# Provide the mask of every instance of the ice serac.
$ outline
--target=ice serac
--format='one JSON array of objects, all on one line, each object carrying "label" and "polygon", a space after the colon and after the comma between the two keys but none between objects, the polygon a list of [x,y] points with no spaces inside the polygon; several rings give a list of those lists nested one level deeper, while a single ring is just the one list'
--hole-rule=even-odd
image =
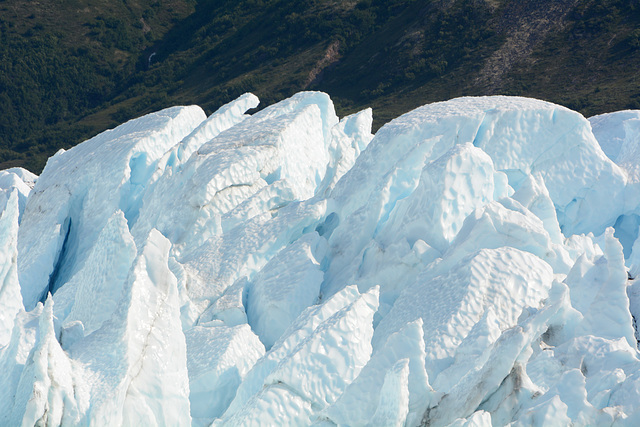
[{"label": "ice serac", "polygon": [[623,168],[627,173],[630,181],[635,182],[640,181],[640,111],[636,110],[627,110],[611,113],[604,114],[588,118],[593,131],[593,133],[605,154],[614,162]]},{"label": "ice serac", "polygon": [[552,268],[537,256],[509,247],[494,249],[482,249],[441,272],[436,268],[428,269],[403,291],[387,316],[381,321],[376,330],[373,342],[375,349],[394,332],[400,330],[405,323],[422,317],[426,349],[427,371],[429,378],[436,378],[441,371],[451,365],[456,349],[487,310],[493,308],[501,329],[515,326],[519,315],[526,306],[537,307],[546,296],[553,279]]},{"label": "ice serac", "polygon": [[14,190],[18,192],[18,202],[20,217],[21,218],[28,197],[38,178],[36,175],[22,168],[12,168],[0,171],[0,210],[3,209]]},{"label": "ice serac", "polygon": [[297,328],[291,328],[286,338],[277,342],[272,348],[254,367],[245,380],[247,388],[239,389],[235,399],[220,422],[232,425],[250,425],[260,419],[260,415],[274,395],[279,396],[286,395],[290,397],[282,403],[268,410],[273,421],[280,425],[302,422],[309,425],[313,421],[309,417],[331,404],[357,376],[370,357],[373,314],[377,308],[378,288],[373,289],[361,295],[353,288],[347,288],[319,307],[312,307],[303,312],[296,321]]},{"label": "ice serac", "polygon": [[253,366],[240,386],[225,416],[226,417],[236,412],[253,396],[257,394],[264,384],[266,378],[288,354],[292,352],[296,346],[314,332],[318,326],[344,308],[356,301],[360,295],[355,286],[347,286],[343,290],[327,300],[322,304],[309,307],[302,313],[298,317],[266,354]]},{"label": "ice serac", "polygon": [[[391,335],[381,348],[376,351],[357,377],[345,390],[338,400],[323,413],[325,417],[338,425],[364,425],[371,421],[375,426],[376,419],[372,416],[381,403],[397,394],[405,393],[404,382],[401,378],[404,374],[404,362],[407,361],[408,377],[406,385],[406,409],[404,400],[396,405],[389,405],[388,411],[392,414],[396,411],[405,415],[399,419],[406,420],[408,425],[416,425],[420,420],[429,403],[431,397],[434,393],[429,384],[424,363],[426,356],[422,329],[423,323],[421,318],[407,324],[399,331]],[[390,372],[389,384],[386,389],[383,382],[387,379],[381,373]],[[394,383],[397,379],[401,380],[399,384],[395,383],[399,390],[393,390]],[[391,396],[386,396],[388,392]],[[384,423],[378,425],[388,425]]]},{"label": "ice serac", "polygon": [[71,360],[59,345],[54,327],[53,308],[53,299],[49,296],[44,306],[44,310],[40,316],[36,342],[27,359],[15,393],[15,398],[9,421],[9,425],[76,425],[80,423],[85,412],[90,404],[89,393],[80,373],[81,367]]},{"label": "ice serac", "polygon": [[11,332],[11,340],[7,345],[0,349],[0,370],[3,374],[0,378],[0,424],[10,424],[9,419],[12,415],[12,409],[14,405],[16,391],[24,368],[28,358],[36,342],[38,331],[38,327],[43,307],[43,304],[38,304],[35,309],[30,312],[19,311],[14,320],[13,328]]},{"label": "ice serac", "polygon": [[157,160],[170,148],[176,144],[206,118],[201,108],[193,106],[169,108],[128,122],[112,130],[107,131],[69,150],[50,158],[30,195],[22,219],[24,226],[19,229],[18,249],[19,255],[18,261],[19,275],[25,307],[31,310],[49,291],[53,293],[62,285],[81,267],[105,224],[117,209],[123,211],[130,227],[136,220],[142,199],[154,171]]},{"label": "ice serac", "polygon": [[494,249],[506,246],[518,249],[535,255],[549,264],[553,269],[554,273],[566,274],[574,263],[570,254],[563,245],[554,243],[544,227],[544,223],[530,211],[511,198],[504,198],[497,202],[491,202],[476,210],[466,218],[458,234],[445,254],[440,268],[451,267],[453,263],[458,261],[463,257],[473,254],[480,248],[490,248]]},{"label": "ice serac", "polygon": [[337,124],[332,128],[331,133],[332,138],[329,148],[330,158],[325,181],[322,186],[325,194],[332,189],[338,181],[353,165],[356,159],[369,143],[373,137],[371,130],[373,122],[372,110],[369,108],[355,114],[345,117]]},{"label": "ice serac", "polygon": [[623,425],[633,425],[634,414],[638,412],[631,402],[637,401],[639,394],[638,388],[632,385],[636,380],[640,361],[637,356],[637,352],[628,345],[624,339],[610,340],[590,335],[571,338],[560,345],[548,347],[545,351],[538,351],[530,358],[527,370],[530,377],[539,387],[539,398],[524,402],[517,425],[530,425],[532,419],[546,419],[545,413],[553,413],[558,410],[564,419],[568,419],[575,424],[588,425],[611,425],[614,421]]},{"label": "ice serac", "polygon": [[623,245],[625,258],[629,258],[628,265],[635,271],[640,265],[638,261],[638,253],[631,259],[632,247],[639,237],[640,215],[640,111],[634,110],[628,110],[599,115],[589,118],[595,136],[608,157],[624,170],[627,177],[628,183],[626,188],[624,209],[620,209],[620,215],[614,225],[616,231],[615,235]]},{"label": "ice serac", "polygon": [[488,350],[490,355],[478,363],[452,387],[439,401],[435,402],[426,411],[422,420],[422,425],[437,426],[447,425],[459,417],[467,417],[471,415],[478,409],[482,409],[481,403],[487,403],[488,398],[503,386],[519,360],[526,359],[528,347],[544,333],[548,326],[549,321],[557,314],[561,307],[561,297],[530,315],[521,323],[505,330]]},{"label": "ice serac", "polygon": [[416,188],[410,196],[399,201],[389,215],[389,219],[378,233],[378,238],[383,244],[399,237],[405,238],[412,247],[418,238],[442,253],[448,248],[449,244],[456,236],[464,220],[475,208],[480,207],[492,200],[494,195],[493,162],[483,151],[469,144],[459,144],[449,150],[439,158],[425,165]]},{"label": "ice serac", "polygon": [[181,328],[179,304],[175,277],[167,267],[170,242],[154,229],[149,236],[131,269],[119,304],[112,317],[97,330],[70,348],[69,352],[72,357],[85,365],[91,390],[92,404],[87,416],[88,422],[93,424],[126,423],[133,425],[190,425],[189,388],[185,338]]},{"label": "ice serac", "polygon": [[326,200],[313,199],[303,202],[293,202],[279,209],[276,216],[266,213],[255,216],[244,222],[242,227],[235,227],[224,234],[211,237],[196,250],[181,258],[186,272],[192,316],[190,317],[193,322],[221,297],[226,294],[244,278],[251,277],[257,273],[281,250],[307,233],[313,231],[322,220],[326,212]]},{"label": "ice serac", "polygon": [[[510,185],[516,189],[528,174],[541,172],[557,211],[565,235],[594,231],[599,234],[614,221],[624,203],[623,197],[625,177],[621,170],[603,154],[592,133],[589,123],[579,114],[557,105],[526,98],[494,96],[490,97],[462,98],[426,105],[397,118],[380,129],[371,143],[372,149],[362,156],[340,185],[336,186],[336,195],[346,198],[346,191],[376,180],[375,176],[384,176],[390,165],[398,164],[409,147],[424,146],[421,155],[429,160],[437,159],[455,144],[470,143],[486,152],[493,160],[495,169],[507,173]],[[351,212],[365,192],[373,190],[370,185],[365,189],[357,191],[353,201],[349,203]],[[597,212],[587,209],[594,204],[602,206]],[[359,168],[358,163],[372,166]]]},{"label": "ice serac", "polygon": [[627,278],[621,244],[613,237],[613,228],[608,228],[604,236],[604,255],[591,261],[584,255],[578,260],[567,277],[566,281],[570,288],[572,305],[583,314],[584,319],[578,328],[580,333],[589,334],[611,339],[624,338],[632,346],[636,346],[635,333],[632,324],[632,318],[629,309],[629,299],[627,293]]},{"label": "ice serac", "polygon": [[23,310],[22,298],[18,281],[17,266],[17,248],[18,226],[19,211],[18,202],[18,192],[14,190],[11,194],[4,209],[0,215],[0,348],[6,346],[10,340],[15,318],[19,311]]},{"label": "ice serac", "polygon": [[326,240],[314,232],[305,235],[281,251],[264,266],[248,286],[247,309],[247,316],[249,322],[267,348],[271,347],[303,310],[317,301],[324,275],[320,267],[327,250]]},{"label": "ice serac", "polygon": [[[300,395],[310,400],[313,404],[323,408],[334,402],[344,390],[346,386],[354,380],[371,355],[371,337],[373,333],[373,315],[378,307],[378,288],[373,288],[323,323],[309,336],[299,343],[288,356],[281,360],[275,370],[268,375],[265,381],[266,385],[283,383],[292,388]],[[333,374],[331,378],[326,377]]]},{"label": "ice serac", "polygon": [[513,194],[512,198],[520,203],[541,220],[553,244],[558,245],[562,244],[564,239],[559,226],[554,206],[543,178],[539,172],[535,174],[527,176],[522,182],[518,191]]},{"label": "ice serac", "polygon": [[[101,325],[111,317],[120,301],[129,270],[133,263],[137,253],[136,248],[127,226],[127,222],[122,211],[117,211],[112,215],[96,240],[96,244],[92,247],[82,268],[56,293],[54,300],[63,305],[63,309],[57,312],[58,318],[68,324],[77,321],[82,322],[85,336],[98,329]],[[96,310],[96,295],[100,295],[100,310]]]},{"label": "ice serac", "polygon": [[187,348],[191,412],[194,424],[203,425],[208,425],[223,414],[234,397],[238,387],[245,377],[247,373],[259,358],[264,355],[264,347],[248,325],[244,324],[232,327],[222,326],[196,326],[185,332]]},{"label": "ice serac", "polygon": [[244,113],[250,109],[259,106],[259,99],[254,95],[250,93],[246,93],[235,100],[223,106],[212,114],[187,136],[172,150],[168,153],[167,166],[173,166],[177,164],[183,163],[196,151],[204,144],[216,136],[223,131],[228,129],[239,123],[250,116]]},{"label": "ice serac", "polygon": [[413,165],[404,170],[397,166],[383,178],[384,188],[369,201],[363,201],[363,205],[345,217],[348,201],[336,215],[343,218],[329,239],[331,256],[323,291],[330,295],[346,283],[357,283],[363,290],[376,284],[381,286],[381,304],[391,305],[406,282],[411,281],[421,269],[420,264],[431,261],[443,253],[460,230],[464,220],[475,208],[482,207],[496,197],[507,196],[507,188],[496,184],[496,177],[503,174],[494,172],[492,160],[481,150],[469,144],[459,144],[446,151],[442,156],[425,164],[420,164],[420,155],[410,151],[406,160]]},{"label": "ice serac", "polygon": [[[590,130],[589,124],[582,116],[563,107],[537,100],[511,97],[480,97],[459,99],[426,105],[404,115],[383,126],[330,194],[336,219],[335,231],[329,239],[331,258],[322,291],[330,295],[346,282],[355,279],[354,270],[361,259],[373,250],[384,250],[399,242],[390,226],[397,222],[411,227],[405,233],[410,234],[409,248],[420,239],[418,254],[432,260],[441,254],[468,213],[484,203],[507,196],[522,186],[526,187],[519,197],[540,216],[555,246],[562,243],[562,237],[553,220],[566,235],[594,230],[598,235],[625,210],[624,198],[626,178],[622,170],[603,154]],[[433,170],[445,186],[447,173],[455,177],[457,170],[479,179],[448,197],[431,206],[427,197],[421,198],[433,176],[424,170],[447,164],[440,172]],[[420,221],[419,214],[413,222],[408,208],[410,204],[419,212],[420,199],[425,210],[435,214],[439,205],[445,217],[454,207],[458,209],[456,217]],[[478,191],[479,180],[494,187],[494,194]],[[452,147],[467,145],[474,147],[466,149],[467,157],[461,151],[453,155]],[[447,234],[447,239],[427,235],[435,229],[434,234]],[[538,177],[535,185],[528,181],[531,175]],[[487,175],[488,167],[497,171],[493,176]],[[587,206],[602,206],[595,212]],[[547,212],[551,205],[555,213]],[[387,293],[382,284],[382,295]]]},{"label": "ice serac", "polygon": [[386,373],[381,391],[379,404],[367,426],[382,426],[380,425],[399,427],[403,426],[409,411],[409,391],[408,387],[409,377],[409,361],[406,359],[402,359],[392,366]]},{"label": "ice serac", "polygon": [[[326,94],[305,92],[266,108],[221,133],[198,149],[178,172],[164,175],[157,183],[156,190],[145,199],[140,219],[132,231],[137,241],[153,227],[157,228],[171,240],[177,252],[198,247],[207,239],[230,229],[254,216],[273,211],[293,201],[306,199],[314,195],[325,176],[329,159],[328,148],[331,141],[330,129],[338,122],[331,100]],[[164,194],[176,194],[175,198],[167,199]]]}]

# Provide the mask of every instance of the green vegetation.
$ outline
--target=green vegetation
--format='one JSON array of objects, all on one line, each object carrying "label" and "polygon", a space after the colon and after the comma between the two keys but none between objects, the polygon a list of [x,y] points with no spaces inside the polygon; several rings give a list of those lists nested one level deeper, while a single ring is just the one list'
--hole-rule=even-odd
[{"label": "green vegetation", "polygon": [[176,3],[173,13],[165,11],[156,19],[147,16],[160,6],[158,2],[147,1],[146,9],[142,1],[132,5],[126,1],[106,2],[96,0],[82,1],[38,2],[6,0],[0,2],[0,167],[21,165],[39,173],[47,158],[60,148],[67,148],[114,124],[112,120],[83,123],[81,119],[92,112],[99,111],[112,103],[114,95],[120,91],[122,83],[134,72],[137,59],[143,49],[165,34],[169,27],[168,20],[185,18],[193,9],[187,2],[165,2],[169,4]]},{"label": "green vegetation", "polygon": [[0,0],[0,167],[22,165],[38,173],[50,155],[131,118],[175,104],[199,104],[209,113],[246,91],[254,92],[266,106],[301,90],[324,90],[332,96],[341,116],[372,105],[376,128],[391,118],[425,103],[466,95],[501,94],[531,96],[566,105],[587,115],[627,108],[640,108],[640,89],[635,74],[640,65],[640,0],[529,0],[431,0],[115,0],[63,0],[55,3],[18,0]]}]

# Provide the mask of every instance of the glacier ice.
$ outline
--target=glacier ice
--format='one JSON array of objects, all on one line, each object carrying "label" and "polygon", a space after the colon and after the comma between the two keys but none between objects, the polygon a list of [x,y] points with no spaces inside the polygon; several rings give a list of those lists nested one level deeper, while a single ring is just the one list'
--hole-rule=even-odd
[{"label": "glacier ice", "polygon": [[7,423],[15,425],[49,425],[80,424],[83,413],[88,409],[90,402],[88,390],[84,386],[80,368],[61,348],[56,335],[53,314],[53,300],[49,295],[39,320],[36,342],[30,352],[20,376],[15,394],[14,403]]},{"label": "glacier ice", "polygon": [[270,349],[280,336],[303,310],[315,303],[319,295],[323,277],[321,265],[325,255],[327,245],[326,240],[314,232],[305,235],[281,251],[266,264],[247,287],[247,313],[248,321],[266,346]]},{"label": "glacier ice", "polygon": [[380,349],[374,353],[358,376],[345,390],[338,400],[326,410],[325,416],[333,422],[339,425],[364,425],[368,422],[376,423],[374,414],[379,403],[385,399],[384,383],[388,372],[390,376],[389,382],[393,382],[397,376],[407,376],[406,380],[402,380],[401,385],[397,385],[401,390],[391,390],[392,394],[402,394],[406,395],[405,401],[389,408],[388,412],[400,411],[403,415],[399,421],[403,423],[405,419],[411,424],[415,424],[421,417],[434,393],[430,386],[425,367],[425,348],[422,333],[422,320],[418,319],[405,325],[401,330],[391,335]]},{"label": "glacier ice", "polygon": [[19,213],[21,217],[29,195],[37,180],[37,176],[23,168],[11,168],[9,169],[0,171],[0,205],[3,209],[12,193],[17,190],[19,206]]},{"label": "glacier ice", "polygon": [[18,253],[17,249],[18,223],[19,210],[18,203],[18,191],[13,191],[7,201],[4,209],[0,215],[0,329],[0,348],[6,346],[11,341],[11,331],[13,327],[15,317],[23,308],[22,297],[20,293],[20,286],[18,282],[17,267],[17,261]]},{"label": "glacier ice", "polygon": [[238,387],[258,359],[265,354],[264,346],[252,331],[247,323],[237,326],[229,327],[222,325],[198,326],[189,329],[185,334],[187,346],[187,366],[189,374],[190,408],[194,423],[198,422],[207,425],[223,414],[234,397]]},{"label": "glacier ice", "polygon": [[249,115],[260,100],[246,93],[207,117],[199,107],[173,107],[135,119],[52,157],[39,177],[17,167],[0,173],[0,425],[292,425],[341,426],[637,425],[640,421],[640,197],[640,111],[623,111],[588,118],[561,106],[522,97],[467,97],[426,105],[399,117],[372,134],[371,108],[339,119],[328,94],[304,91]]},{"label": "glacier ice", "polygon": [[[118,210],[123,211],[130,227],[137,216],[142,197],[155,168],[155,164],[163,154],[205,118],[204,112],[198,107],[174,107],[151,115],[142,120],[131,121],[113,130],[107,131],[65,152],[61,152],[50,158],[31,193],[21,221],[26,226],[19,228],[18,251],[23,254],[18,261],[19,279],[26,284],[21,286],[25,307],[30,310],[50,292],[54,292],[81,268],[90,250],[109,218]],[[51,198],[56,198],[57,204],[50,203]]]},{"label": "glacier ice", "polygon": [[[56,311],[56,316],[67,324],[76,321],[81,321],[85,336],[96,330],[113,314],[121,297],[128,271],[132,265],[136,256],[136,248],[127,226],[127,222],[122,211],[118,211],[112,215],[101,231],[95,244],[89,252],[84,265],[55,295],[56,307],[61,305],[62,309]],[[91,295],[100,295],[101,309],[95,311],[95,302]]]},{"label": "glacier ice", "polygon": [[638,163],[640,159],[640,112],[633,110],[628,110],[599,115],[589,118],[593,133],[605,154],[625,171],[630,181],[637,182],[640,178],[640,167]]}]

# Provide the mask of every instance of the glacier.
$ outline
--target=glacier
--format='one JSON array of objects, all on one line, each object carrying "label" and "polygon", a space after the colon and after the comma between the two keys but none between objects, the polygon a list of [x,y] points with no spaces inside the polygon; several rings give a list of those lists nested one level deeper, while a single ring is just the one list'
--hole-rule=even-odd
[{"label": "glacier", "polygon": [[327,93],[303,92],[248,115],[260,102],[252,93],[243,95],[207,117],[199,106],[172,107],[130,121],[51,157],[39,177],[18,167],[0,173],[0,425],[297,426],[455,426],[640,425],[640,211],[640,111],[621,111],[587,118],[562,106],[524,97],[466,97],[425,105],[390,121],[373,135],[371,108],[340,119]]}]

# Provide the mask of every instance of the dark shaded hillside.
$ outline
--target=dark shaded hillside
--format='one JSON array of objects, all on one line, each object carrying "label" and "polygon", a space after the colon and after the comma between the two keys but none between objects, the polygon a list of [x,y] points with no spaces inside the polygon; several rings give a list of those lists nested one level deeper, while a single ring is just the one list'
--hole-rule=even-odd
[{"label": "dark shaded hillside", "polygon": [[17,164],[39,171],[47,158],[58,149],[69,147],[114,123],[78,123],[81,118],[108,105],[119,88],[131,74],[140,51],[160,37],[176,22],[189,15],[193,8],[189,1],[179,0],[164,1],[161,8],[159,2],[151,0],[124,1],[76,0],[46,2],[3,0],[0,4],[0,160],[6,166]]},{"label": "dark shaded hillside", "polygon": [[566,105],[588,115],[628,108],[640,108],[640,86],[635,77],[640,66],[640,0],[473,0],[406,1],[360,0],[343,1],[321,0],[124,0],[109,2],[97,0],[64,0],[56,3],[13,0],[0,0],[0,166],[23,165],[39,173],[47,157],[62,147],[68,147],[131,118],[171,105],[196,103],[209,113],[247,90],[258,94],[264,107],[302,89],[326,90],[332,97],[342,115],[373,105],[376,128],[392,117],[425,103],[466,95],[501,94],[531,96]]}]

